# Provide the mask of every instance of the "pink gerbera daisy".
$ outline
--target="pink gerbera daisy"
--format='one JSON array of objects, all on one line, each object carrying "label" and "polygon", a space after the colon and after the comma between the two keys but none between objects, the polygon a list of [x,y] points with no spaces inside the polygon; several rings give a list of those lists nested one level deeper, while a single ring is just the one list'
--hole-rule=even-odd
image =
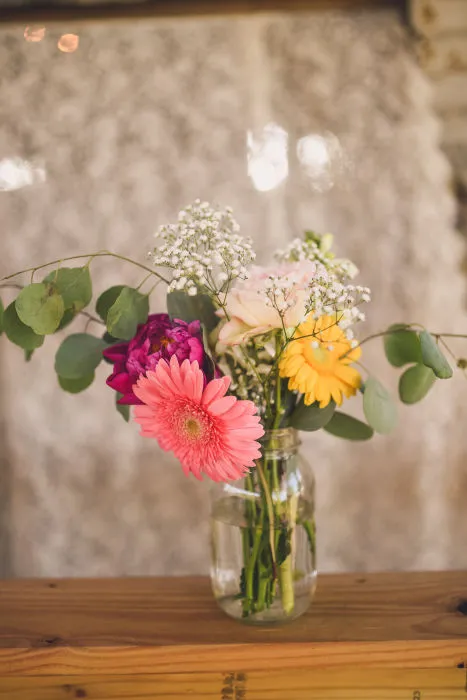
[{"label": "pink gerbera daisy", "polygon": [[260,446],[257,441],[264,433],[255,405],[251,401],[239,400],[235,397],[225,395],[230,384],[229,376],[211,380],[206,386],[203,372],[196,361],[190,362],[187,358],[181,365],[174,354],[169,363],[163,359],[159,361],[154,371],[148,371],[146,376],[141,376],[134,388],[134,394],[145,404],[134,407],[134,417],[141,427],[141,435],[156,439],[162,449],[173,452],[181,463],[185,474],[193,473],[198,479],[202,479],[202,472],[215,481],[229,481],[241,478],[260,456]]}]

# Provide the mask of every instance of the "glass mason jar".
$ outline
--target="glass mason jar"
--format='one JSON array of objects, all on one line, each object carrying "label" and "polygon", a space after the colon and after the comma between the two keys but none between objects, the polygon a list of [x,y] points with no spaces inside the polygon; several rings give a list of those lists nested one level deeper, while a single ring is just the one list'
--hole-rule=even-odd
[{"label": "glass mason jar", "polygon": [[211,537],[212,551],[211,578],[214,595],[221,608],[230,616],[252,624],[267,624],[283,622],[298,617],[307,610],[315,590],[317,573],[316,562],[314,507],[314,479],[311,468],[300,455],[298,432],[291,428],[267,431],[262,440],[262,458],[256,462],[256,466],[242,481],[214,485],[212,492],[211,519]]}]

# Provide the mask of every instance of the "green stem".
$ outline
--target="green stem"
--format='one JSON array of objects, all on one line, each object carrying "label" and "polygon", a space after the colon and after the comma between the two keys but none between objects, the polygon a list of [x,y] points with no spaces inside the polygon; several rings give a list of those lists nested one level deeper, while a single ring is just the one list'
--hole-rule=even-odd
[{"label": "green stem", "polygon": [[254,528],[254,537],[251,555],[246,568],[246,578],[245,587],[246,599],[244,607],[244,612],[246,607],[251,612],[254,601],[254,575],[257,558],[261,542],[262,532],[262,528],[257,526]]},{"label": "green stem", "polygon": [[91,254],[84,254],[71,256],[59,259],[37,266],[25,269],[10,275],[3,277],[1,281],[9,280],[19,275],[29,272],[33,273],[41,269],[67,261],[76,260],[86,258],[91,262],[94,258],[101,257],[112,257],[132,264],[140,268],[157,277],[162,281],[169,285],[169,281],[156,271],[143,264],[121,255],[108,251],[101,251]]},{"label": "green stem", "polygon": [[311,520],[307,520],[300,523],[303,527],[307,536],[309,542],[310,548],[313,558],[315,557],[316,551],[316,530],[314,522],[310,521]]},{"label": "green stem", "polygon": [[274,527],[275,523],[274,518],[274,509],[270,491],[260,461],[257,461],[257,470],[261,481],[268,514],[269,526],[269,542],[271,550],[271,554],[273,565],[273,571],[275,576],[276,568],[275,541],[274,534]]},{"label": "green stem", "polygon": [[282,605],[285,612],[289,614],[293,611],[295,602],[294,598],[293,575],[292,564],[293,566],[293,558],[290,554],[280,566],[280,581]]}]

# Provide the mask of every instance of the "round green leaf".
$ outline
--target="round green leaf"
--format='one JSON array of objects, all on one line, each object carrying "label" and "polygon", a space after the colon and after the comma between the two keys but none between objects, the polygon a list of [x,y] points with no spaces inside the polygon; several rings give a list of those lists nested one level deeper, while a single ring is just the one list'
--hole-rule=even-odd
[{"label": "round green leaf", "polygon": [[76,268],[61,268],[48,274],[44,281],[52,283],[54,287],[63,298],[65,309],[76,312],[80,311],[89,304],[92,298],[92,283],[88,267],[80,267]]},{"label": "round green leaf", "polygon": [[3,333],[4,327],[3,323],[4,309],[3,303],[1,299],[0,300],[0,335]]},{"label": "round green leaf", "polygon": [[76,316],[76,312],[70,309],[66,309],[62,319],[58,327],[57,331],[60,331],[67,327],[74,320]]},{"label": "round green leaf", "polygon": [[205,294],[199,294],[191,296],[182,291],[175,291],[167,294],[167,305],[168,313],[172,320],[179,319],[189,323],[198,319],[204,328],[210,333],[218,324],[220,320],[216,313],[216,309],[211,298]]},{"label": "round green leaf", "polygon": [[374,432],[370,426],[346,414],[336,411],[324,428],[325,431],[337,437],[357,441],[368,440],[373,436]]},{"label": "round green leaf", "polygon": [[39,335],[45,335],[54,333],[57,329],[63,316],[65,310],[64,301],[53,285],[44,283],[33,283],[22,289],[17,298],[15,304],[18,316],[22,322],[31,328]]},{"label": "round green leaf", "polygon": [[102,320],[106,323],[109,309],[111,308],[119,296],[121,292],[125,287],[124,285],[118,285],[110,288],[103,292],[99,297],[96,303],[96,311]]},{"label": "round green leaf", "polygon": [[363,405],[364,413],[369,425],[377,432],[381,434],[387,434],[391,432],[397,421],[397,409],[389,393],[383,385],[373,377],[369,377],[365,384],[365,390],[363,396]]},{"label": "round green leaf", "polygon": [[146,322],[149,314],[149,303],[148,296],[142,294],[135,289],[124,287],[114,303],[108,311],[106,323],[108,332],[113,336],[127,340],[132,339],[136,333],[138,325]]},{"label": "round green leaf", "polygon": [[7,336],[10,341],[27,351],[31,351],[41,346],[44,341],[44,337],[35,333],[31,328],[23,323],[19,318],[16,309],[15,302],[12,302],[7,308],[4,313],[3,319],[4,329]]},{"label": "round green leaf", "polygon": [[421,400],[426,396],[436,379],[436,377],[432,369],[422,364],[418,364],[406,370],[399,379],[399,394],[402,401],[406,404],[413,404]]},{"label": "round green leaf", "polygon": [[441,379],[447,379],[452,377],[453,371],[444,355],[439,348],[433,336],[425,330],[420,334],[420,338],[422,353],[422,360],[424,365],[432,369],[435,375]]},{"label": "round green leaf", "polygon": [[316,431],[324,427],[331,419],[334,413],[336,405],[332,399],[326,408],[320,409],[318,401],[308,406],[305,405],[302,398],[291,415],[288,422],[290,426],[298,430],[309,431]]},{"label": "round green leaf", "polygon": [[82,377],[78,379],[69,379],[59,376],[58,379],[61,388],[70,393],[75,394],[79,393],[83,391],[89,387],[93,382],[95,377],[95,373],[93,372],[86,376]]},{"label": "round green leaf", "polygon": [[84,333],[79,333],[68,336],[62,343],[57,352],[55,360],[55,369],[58,376],[64,379],[81,379],[87,377],[92,374],[103,358],[102,351],[106,347],[106,343],[100,338]]},{"label": "round green leaf", "polygon": [[395,324],[388,329],[389,334],[384,336],[384,347],[386,356],[391,365],[395,367],[401,367],[407,364],[414,363],[418,363],[422,361],[422,356],[420,340],[417,333],[407,329],[407,326],[400,324]]}]

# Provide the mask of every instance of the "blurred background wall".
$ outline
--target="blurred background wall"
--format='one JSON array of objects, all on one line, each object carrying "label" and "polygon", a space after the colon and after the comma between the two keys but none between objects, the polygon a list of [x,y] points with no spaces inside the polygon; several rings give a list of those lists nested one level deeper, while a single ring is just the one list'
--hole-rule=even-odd
[{"label": "blurred background wall", "polygon": [[[464,256],[465,240],[456,230],[456,207],[450,165],[440,146],[442,127],[434,109],[431,86],[417,62],[412,41],[396,13],[370,11],[234,18],[186,19],[47,27],[42,42],[25,41],[24,28],[0,28],[0,275],[43,261],[105,248],[141,259],[153,245],[152,232],[196,197],[233,207],[244,233],[254,237],[262,261],[306,227],[335,233],[339,252],[353,258],[361,269],[361,281],[374,289],[366,331],[379,330],[393,322],[418,320],[434,331],[466,331]],[[208,566],[208,485],[185,479],[177,462],[137,434],[136,425],[126,425],[113,408],[113,393],[105,387],[106,367],[101,367],[94,387],[77,397],[62,393],[55,379],[52,360],[61,338],[52,336],[26,365],[20,350],[0,338],[0,551],[3,576],[56,576],[207,573]],[[362,445],[345,443],[318,433],[305,438],[304,450],[315,469],[318,489],[319,566],[323,571],[467,567],[466,535],[467,457],[465,380],[459,374],[455,382],[439,382],[423,405],[400,409],[397,432]],[[100,290],[117,281],[140,281],[126,264],[98,261]],[[364,361],[395,391],[398,374],[387,368],[377,347],[366,346]],[[56,44],[63,32],[79,35],[79,46],[73,53],[61,53]],[[153,309],[163,302],[163,292],[153,297]]]}]

